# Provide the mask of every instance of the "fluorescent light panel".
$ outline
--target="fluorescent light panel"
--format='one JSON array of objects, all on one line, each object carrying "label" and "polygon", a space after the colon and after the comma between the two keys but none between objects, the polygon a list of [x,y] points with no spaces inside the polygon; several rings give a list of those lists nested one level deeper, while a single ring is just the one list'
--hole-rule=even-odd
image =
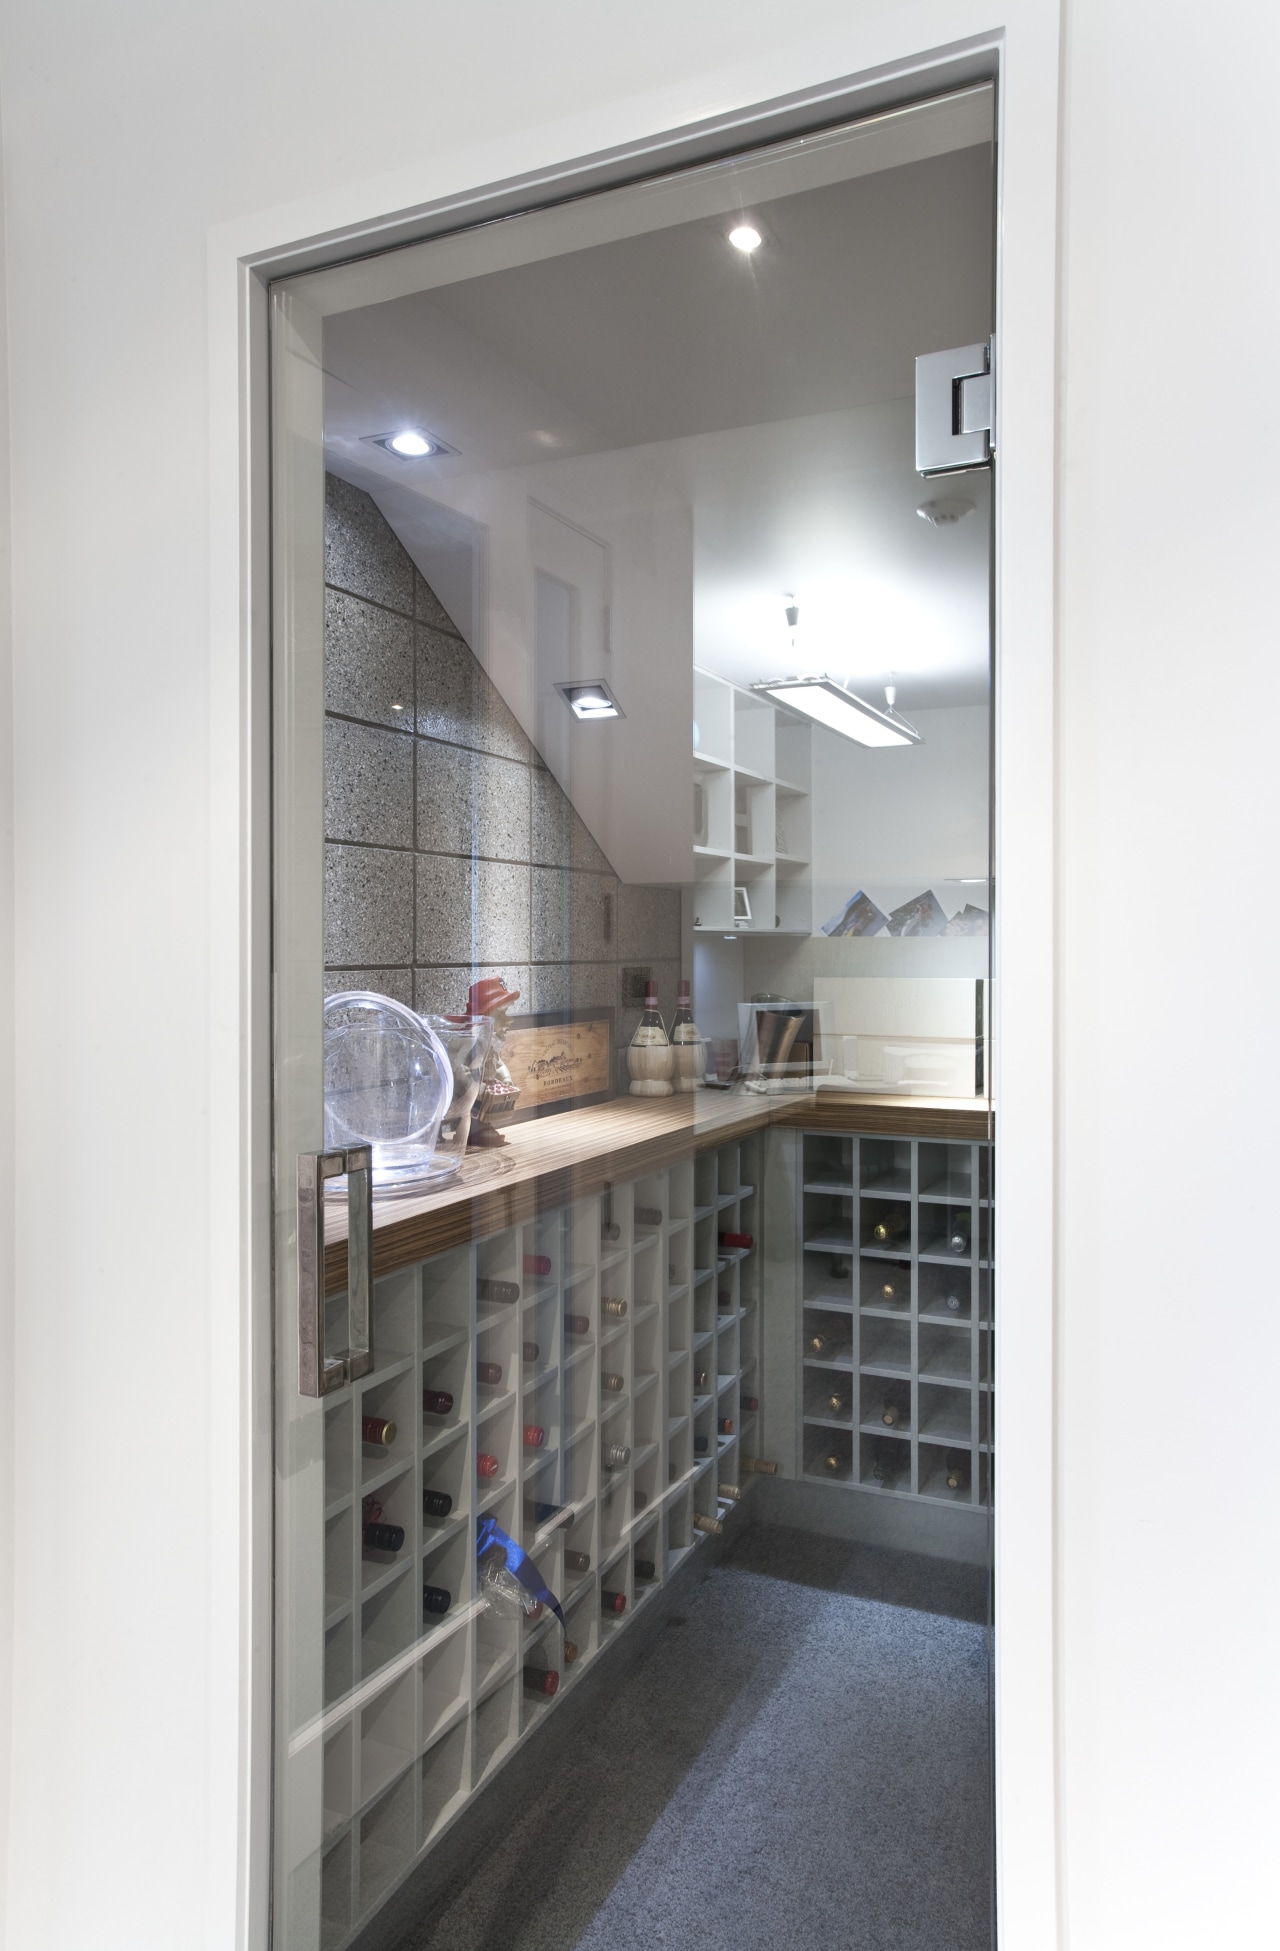
[{"label": "fluorescent light panel", "polygon": [[788,679],[754,684],[752,689],[869,748],[908,745],[923,742],[920,734],[906,722],[869,704],[833,680],[824,676]]}]

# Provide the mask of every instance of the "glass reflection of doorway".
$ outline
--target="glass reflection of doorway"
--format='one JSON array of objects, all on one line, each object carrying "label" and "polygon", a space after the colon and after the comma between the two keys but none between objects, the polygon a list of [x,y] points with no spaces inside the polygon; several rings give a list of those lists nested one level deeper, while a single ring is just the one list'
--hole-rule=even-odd
[{"label": "glass reflection of doorway", "polygon": [[[299,1220],[289,1169],[279,1173],[276,1940],[295,1951],[550,1943],[567,1947],[722,1939],[969,1947],[990,1942],[992,1847],[987,1671],[993,1369],[992,1130],[984,1091],[990,938],[989,474],[923,482],[913,463],[914,356],[990,335],[993,190],[988,88],[288,282],[276,289],[278,1158],[325,1149],[326,994],[386,997],[369,1095],[374,1177],[371,1363],[320,1397],[298,1393]],[[311,1275],[327,1351],[341,1351],[360,1272],[343,1199],[327,1199]],[[413,1064],[415,1141],[434,1148],[430,1181],[388,1189],[382,1150]],[[483,1080],[456,1056],[495,1037]]]}]

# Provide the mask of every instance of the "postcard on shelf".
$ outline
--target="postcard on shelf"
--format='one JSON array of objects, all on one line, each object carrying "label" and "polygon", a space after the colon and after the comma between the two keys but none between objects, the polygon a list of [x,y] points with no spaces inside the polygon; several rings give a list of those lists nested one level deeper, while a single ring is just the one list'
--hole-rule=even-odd
[{"label": "postcard on shelf", "polygon": [[888,925],[888,918],[865,891],[859,889],[838,913],[822,924],[822,932],[828,936],[873,936]]},{"label": "postcard on shelf", "polygon": [[941,935],[947,930],[948,918],[936,894],[930,888],[892,911],[888,918],[889,934],[898,937],[917,937]]},{"label": "postcard on shelf", "polygon": [[503,1051],[504,1060],[520,1096],[514,1122],[603,1102],[615,1096],[613,1069],[614,1010],[604,1005],[596,1009],[550,1011],[511,1018]]}]

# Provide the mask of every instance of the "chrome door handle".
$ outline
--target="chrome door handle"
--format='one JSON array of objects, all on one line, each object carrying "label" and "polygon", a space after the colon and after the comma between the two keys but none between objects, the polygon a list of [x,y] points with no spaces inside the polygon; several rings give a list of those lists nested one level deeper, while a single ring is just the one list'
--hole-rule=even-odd
[{"label": "chrome door handle", "polygon": [[[299,1392],[306,1396],[321,1397],[368,1373],[373,1367],[371,1324],[372,1196],[372,1151],[368,1145],[298,1156],[298,1286]],[[348,1347],[341,1355],[325,1355],[325,1290],[324,1182],[345,1175],[348,1182]]]}]

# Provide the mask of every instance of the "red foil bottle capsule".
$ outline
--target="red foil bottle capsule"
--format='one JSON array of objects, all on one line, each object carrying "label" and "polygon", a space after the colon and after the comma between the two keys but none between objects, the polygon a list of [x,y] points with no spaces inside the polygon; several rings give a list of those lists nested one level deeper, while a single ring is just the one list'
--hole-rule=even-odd
[{"label": "red foil bottle capsule", "polygon": [[745,1413],[753,1413],[759,1410],[759,1400],[755,1395],[745,1396],[741,1398],[741,1407]]},{"label": "red foil bottle capsule", "polygon": [[450,1392],[436,1389],[426,1389],[423,1393],[423,1406],[424,1412],[441,1415],[446,1415],[452,1411],[454,1404],[454,1397]]},{"label": "red foil bottle capsule", "polygon": [[608,1613],[620,1614],[625,1611],[627,1603],[625,1593],[602,1588],[601,1593],[602,1610]]},{"label": "red foil bottle capsule", "polygon": [[526,1448],[541,1448],[545,1441],[545,1429],[541,1426],[530,1424],[523,1427],[523,1441]]},{"label": "red foil bottle capsule", "polygon": [[549,1276],[552,1270],[552,1262],[550,1256],[539,1254],[524,1256],[522,1264],[524,1274],[542,1277]]},{"label": "red foil bottle capsule", "polygon": [[528,1691],[549,1697],[556,1694],[559,1684],[559,1676],[557,1672],[526,1664],[523,1670],[525,1687]]},{"label": "red foil bottle capsule", "polygon": [[492,1478],[498,1474],[499,1468],[499,1462],[496,1456],[488,1453],[478,1453],[476,1461],[478,1477],[482,1479]]},{"label": "red foil bottle capsule", "polygon": [[580,1336],[590,1333],[590,1320],[586,1315],[568,1314],[564,1318],[565,1332],[570,1335]]},{"label": "red foil bottle capsule", "polygon": [[730,1232],[724,1232],[719,1235],[721,1248],[727,1250],[750,1250],[754,1245],[754,1240],[752,1235],[744,1233]]},{"label": "red foil bottle capsule", "polygon": [[501,1364],[492,1362],[478,1362],[476,1370],[477,1379],[481,1384],[494,1385],[501,1383],[503,1376],[503,1370]]},{"label": "red foil bottle capsule", "polygon": [[361,1419],[362,1442],[370,1445],[389,1446],[394,1442],[397,1432],[397,1426],[394,1421],[375,1416],[366,1416]]},{"label": "red foil bottle capsule", "polygon": [[718,1432],[722,1435],[729,1435],[733,1433],[734,1424],[731,1418],[725,1417],[718,1420]]},{"label": "red foil bottle capsule", "polygon": [[527,1341],[522,1344],[522,1358],[525,1363],[535,1363],[538,1359],[540,1350],[538,1342]]}]

